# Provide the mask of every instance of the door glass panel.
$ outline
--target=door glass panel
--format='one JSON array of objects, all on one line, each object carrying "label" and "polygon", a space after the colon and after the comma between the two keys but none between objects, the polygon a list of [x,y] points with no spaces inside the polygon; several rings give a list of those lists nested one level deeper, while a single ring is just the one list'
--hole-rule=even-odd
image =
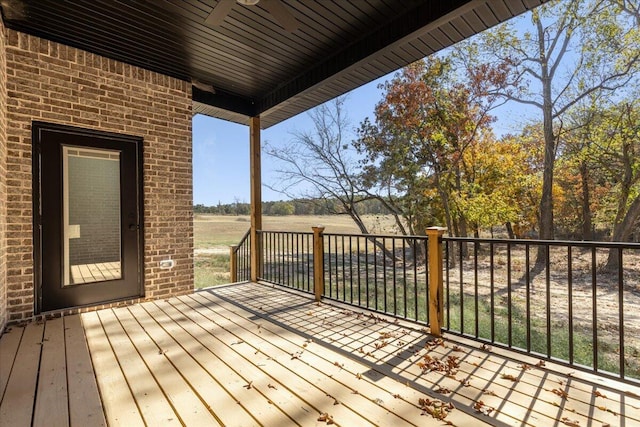
[{"label": "door glass panel", "polygon": [[114,280],[122,278],[121,267],[121,223],[120,152],[115,150],[102,150],[68,146],[63,146],[63,239],[64,243],[63,262],[63,286]]}]

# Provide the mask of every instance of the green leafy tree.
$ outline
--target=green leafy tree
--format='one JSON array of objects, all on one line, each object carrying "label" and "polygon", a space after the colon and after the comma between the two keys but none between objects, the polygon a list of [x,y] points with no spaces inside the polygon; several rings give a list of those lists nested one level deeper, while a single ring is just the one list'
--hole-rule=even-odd
[{"label": "green leafy tree", "polygon": [[493,65],[482,64],[471,67],[457,63],[464,72],[456,73],[455,57],[431,57],[407,66],[381,87],[385,92],[375,109],[375,123],[365,120],[360,127],[356,144],[358,150],[364,157],[364,185],[371,191],[385,194],[385,198],[394,211],[399,212],[404,218],[411,234],[423,234],[425,226],[445,222],[451,233],[458,235],[467,235],[467,220],[462,209],[456,205],[456,193],[460,193],[467,168],[463,155],[465,150],[489,133],[493,117],[488,114],[496,99],[487,93],[486,88],[502,85],[508,72],[508,63]]},{"label": "green leafy tree", "polygon": [[511,101],[527,105],[538,110],[543,124],[544,148],[544,165],[542,190],[539,207],[539,237],[545,239],[554,239],[553,183],[555,163],[562,140],[563,130],[562,120],[568,111],[587,98],[596,97],[603,99],[617,89],[622,88],[631,80],[638,67],[639,50],[637,26],[629,16],[621,13],[621,2],[598,0],[566,0],[551,2],[533,10],[531,16],[533,30],[525,33],[523,37],[518,36],[512,24],[508,23],[492,31],[487,32],[482,39],[481,51],[488,55],[494,55],[500,60],[510,60],[514,67],[510,90],[498,89],[494,92]]}]

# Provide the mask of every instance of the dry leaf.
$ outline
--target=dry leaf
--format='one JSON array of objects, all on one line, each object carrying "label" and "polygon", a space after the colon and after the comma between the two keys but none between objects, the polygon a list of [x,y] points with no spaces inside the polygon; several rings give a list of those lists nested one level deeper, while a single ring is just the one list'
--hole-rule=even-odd
[{"label": "dry leaf", "polygon": [[247,389],[251,389],[252,387],[252,381],[249,382],[249,383],[243,386],[243,387]]},{"label": "dry leaf", "polygon": [[336,361],[335,363],[334,361],[334,366],[340,367],[342,369],[344,366],[344,364],[342,364]]},{"label": "dry leaf", "polygon": [[452,351],[459,352],[464,352],[464,350],[460,347],[458,345],[454,345],[452,349]]},{"label": "dry leaf", "polygon": [[601,397],[605,399],[607,399],[606,395],[603,394],[597,390],[594,393],[595,396],[597,397]]},{"label": "dry leaf", "polygon": [[467,379],[462,379],[458,380],[463,387],[470,387],[470,381]]},{"label": "dry leaf", "polygon": [[441,386],[437,388],[436,387],[435,392],[438,393],[443,394],[447,394],[451,393],[451,390],[445,387],[441,387]]},{"label": "dry leaf", "polygon": [[539,360],[536,364],[537,367],[544,367],[545,365],[545,361],[543,360]]},{"label": "dry leaf", "polygon": [[518,380],[516,377],[510,374],[502,373],[501,376],[502,379],[506,379],[511,381],[513,382],[517,382]]},{"label": "dry leaf", "polygon": [[517,366],[524,371],[530,370],[532,367],[529,365],[525,363],[524,363],[520,365]]},{"label": "dry leaf", "polygon": [[492,347],[490,345],[486,344],[482,344],[480,348],[481,350],[488,351],[488,352],[492,351]]},{"label": "dry leaf", "polygon": [[579,421],[576,420],[572,420],[566,417],[563,417],[560,421],[564,424],[571,427],[578,427],[580,426]]},{"label": "dry leaf", "polygon": [[268,388],[273,389],[277,389],[277,387],[269,383],[268,386]]},{"label": "dry leaf", "polygon": [[481,400],[474,402],[473,409],[477,412],[488,416],[496,409],[492,407],[487,405],[482,401]]},{"label": "dry leaf", "polygon": [[360,373],[356,373],[356,378],[359,380],[363,379],[362,378],[362,374]]},{"label": "dry leaf", "polygon": [[485,389],[482,390],[483,393],[493,396],[497,396],[495,392],[491,390],[485,388]]},{"label": "dry leaf", "polygon": [[401,398],[400,394],[393,394],[393,397],[397,399]]},{"label": "dry leaf", "polygon": [[324,422],[328,425],[334,424],[333,417],[327,413],[321,413],[317,420],[317,421]]},{"label": "dry leaf", "polygon": [[455,409],[452,402],[446,403],[438,399],[420,398],[418,403],[422,411],[421,415],[430,415],[434,418],[440,420],[444,420],[451,411]]},{"label": "dry leaf", "polygon": [[565,399],[568,398],[568,393],[565,391],[558,388],[551,390],[551,392]]}]

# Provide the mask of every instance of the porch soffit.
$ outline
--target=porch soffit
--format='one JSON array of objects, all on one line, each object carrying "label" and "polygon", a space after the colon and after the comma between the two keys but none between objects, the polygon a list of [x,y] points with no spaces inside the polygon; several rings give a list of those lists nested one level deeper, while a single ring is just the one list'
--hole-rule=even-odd
[{"label": "porch soffit", "polygon": [[215,93],[193,87],[193,111],[246,125],[250,116],[261,115],[261,127],[267,128],[315,106],[537,6],[548,0],[298,0],[280,0],[297,20],[298,28],[291,33],[283,29],[263,5],[266,0],[254,6],[244,6],[235,2],[220,27],[205,22],[219,0],[141,0],[131,1],[97,0],[4,0],[0,2],[4,21],[7,27],[187,81],[197,81],[214,87]]}]

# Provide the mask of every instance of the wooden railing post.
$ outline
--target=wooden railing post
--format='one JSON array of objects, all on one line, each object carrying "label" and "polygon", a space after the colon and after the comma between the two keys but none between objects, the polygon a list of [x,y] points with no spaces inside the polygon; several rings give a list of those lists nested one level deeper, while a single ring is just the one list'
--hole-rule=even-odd
[{"label": "wooden railing post", "polygon": [[447,229],[442,227],[430,227],[425,230],[428,237],[428,258],[429,280],[429,315],[430,331],[433,336],[441,336],[441,329],[443,325],[444,316],[443,285],[443,271],[442,236]]},{"label": "wooden railing post", "polygon": [[262,275],[262,248],[259,231],[262,230],[262,210],[261,187],[261,151],[260,128],[260,116],[250,117],[250,187],[251,209],[251,223],[250,240],[251,244],[250,263],[250,281],[257,282],[258,278]]},{"label": "wooden railing post", "polygon": [[313,233],[313,257],[314,279],[314,284],[315,302],[320,302],[324,289],[324,251],[323,232],[326,227],[320,226],[312,227]]},{"label": "wooden railing post", "polygon": [[238,275],[237,274],[237,253],[236,251],[238,246],[236,245],[231,245],[230,248],[230,282],[233,283],[237,282]]}]

